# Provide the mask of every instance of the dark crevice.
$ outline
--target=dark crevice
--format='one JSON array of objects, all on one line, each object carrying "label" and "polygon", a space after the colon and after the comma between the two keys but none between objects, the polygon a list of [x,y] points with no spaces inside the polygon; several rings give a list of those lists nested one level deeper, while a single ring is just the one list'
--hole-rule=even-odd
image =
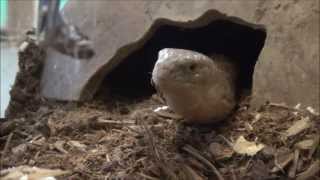
[{"label": "dark crevice", "polygon": [[101,87],[107,87],[113,96],[124,96],[130,98],[140,98],[147,97],[154,93],[155,91],[150,82],[152,70],[157,59],[158,53],[162,48],[178,48],[187,49],[200,52],[209,56],[213,53],[220,53],[229,57],[236,64],[240,71],[238,82],[239,93],[245,92],[251,92],[252,84],[252,79],[255,65],[261,50],[263,48],[266,35],[266,31],[262,28],[258,29],[225,19],[214,20],[210,23],[201,27],[192,28],[192,26],[184,27],[180,27],[170,24],[163,24],[157,27],[150,38],[146,41],[142,47],[130,54],[112,71],[106,76]]}]

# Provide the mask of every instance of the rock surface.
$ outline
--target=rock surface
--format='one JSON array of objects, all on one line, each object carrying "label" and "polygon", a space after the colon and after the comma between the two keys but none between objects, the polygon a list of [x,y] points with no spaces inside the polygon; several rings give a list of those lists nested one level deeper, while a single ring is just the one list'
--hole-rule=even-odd
[{"label": "rock surface", "polygon": [[156,88],[162,95],[168,104],[170,108],[184,117],[188,122],[197,123],[207,123],[214,122],[225,119],[235,107],[236,103],[236,71],[226,56],[214,54],[210,58],[200,53],[194,51],[181,49],[171,49],[167,48],[159,51],[159,56],[154,68],[152,75],[152,80],[156,87]]},{"label": "rock surface", "polygon": [[[56,77],[58,83],[62,84],[60,91],[53,95],[57,98],[77,100],[91,97],[99,87],[102,80],[111,70],[119,64],[119,59],[123,58],[137,49],[149,38],[141,40],[150,30],[155,21],[161,19],[168,19],[178,22],[191,22],[188,26],[197,26],[205,21],[192,22],[208,11],[214,9],[231,16],[238,17],[248,22],[265,25],[268,33],[265,44],[255,68],[253,78],[253,100],[257,103],[262,103],[266,100],[277,102],[285,102],[290,105],[294,105],[298,103],[314,107],[318,112],[320,105],[319,97],[320,91],[319,46],[319,0],[283,0],[263,1],[259,0],[241,1],[237,0],[221,1],[204,0],[200,1],[172,1],[168,0],[158,1],[139,0],[135,1],[95,1],[95,2],[71,0],[65,7],[65,14],[68,20],[76,25],[95,42],[96,56],[91,62],[71,62],[70,67],[76,67],[75,73],[70,74],[70,69],[66,70],[65,74],[49,74],[52,78]],[[72,82],[71,86],[67,82]]]}]

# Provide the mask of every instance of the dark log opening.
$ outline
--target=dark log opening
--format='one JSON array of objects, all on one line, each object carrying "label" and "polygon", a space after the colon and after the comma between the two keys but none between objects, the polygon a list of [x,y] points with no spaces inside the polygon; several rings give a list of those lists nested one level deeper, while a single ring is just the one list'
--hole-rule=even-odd
[{"label": "dark log opening", "polygon": [[203,26],[192,27],[192,22],[186,26],[173,25],[175,23],[163,23],[155,27],[153,33],[145,42],[142,46],[130,54],[112,71],[106,76],[98,93],[102,93],[102,89],[108,88],[112,96],[123,96],[134,99],[148,97],[156,92],[150,82],[152,70],[157,59],[158,53],[162,48],[176,48],[187,49],[200,52],[209,56],[212,53],[221,53],[231,58],[240,70],[240,74],[238,82],[239,95],[244,92],[251,92],[254,67],[258,59],[260,52],[263,48],[266,36],[266,30],[262,28],[251,27],[250,25],[244,25],[243,22],[237,24],[234,20],[222,19],[216,19]]}]

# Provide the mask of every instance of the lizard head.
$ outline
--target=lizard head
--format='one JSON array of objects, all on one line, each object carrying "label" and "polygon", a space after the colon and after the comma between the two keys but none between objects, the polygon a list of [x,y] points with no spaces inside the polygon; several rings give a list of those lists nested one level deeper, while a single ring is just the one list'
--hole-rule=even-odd
[{"label": "lizard head", "polygon": [[185,85],[206,83],[209,79],[212,66],[213,68],[213,63],[211,59],[206,56],[196,52],[187,50],[181,49],[166,48],[161,50],[158,55],[158,60],[155,65],[153,72],[153,80],[155,83],[163,81],[167,83],[173,83],[176,85]]}]

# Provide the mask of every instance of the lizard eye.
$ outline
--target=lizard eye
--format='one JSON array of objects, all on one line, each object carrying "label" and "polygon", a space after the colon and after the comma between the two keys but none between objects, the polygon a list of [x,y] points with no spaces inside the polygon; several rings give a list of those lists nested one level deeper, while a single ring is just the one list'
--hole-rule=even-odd
[{"label": "lizard eye", "polygon": [[192,72],[196,70],[196,64],[191,64],[189,67],[189,68]]}]

